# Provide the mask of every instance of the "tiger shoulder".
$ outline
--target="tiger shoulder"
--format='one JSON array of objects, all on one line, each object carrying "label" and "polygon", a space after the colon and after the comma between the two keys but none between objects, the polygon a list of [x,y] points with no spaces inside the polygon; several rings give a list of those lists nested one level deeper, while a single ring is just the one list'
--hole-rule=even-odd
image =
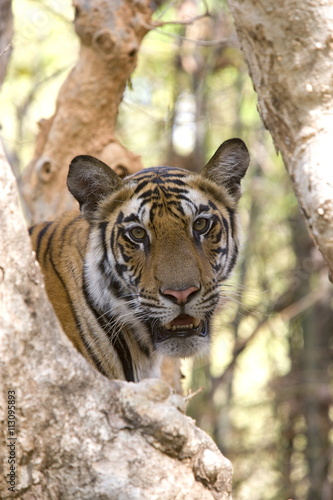
[{"label": "tiger shoulder", "polygon": [[161,360],[166,356],[184,358],[208,352],[211,342],[211,321],[218,304],[224,301],[222,283],[227,279],[235,265],[239,249],[239,232],[237,207],[240,196],[240,183],[249,165],[249,152],[241,139],[231,139],[221,145],[200,174],[173,167],[155,167],[143,170],[122,180],[104,163],[90,156],[78,156],[71,162],[67,180],[69,190],[79,203],[80,210],[68,212],[54,221],[40,223],[30,228],[32,243],[42,270],[49,298],[65,332],[85,358],[107,377],[133,381],[159,376]]}]

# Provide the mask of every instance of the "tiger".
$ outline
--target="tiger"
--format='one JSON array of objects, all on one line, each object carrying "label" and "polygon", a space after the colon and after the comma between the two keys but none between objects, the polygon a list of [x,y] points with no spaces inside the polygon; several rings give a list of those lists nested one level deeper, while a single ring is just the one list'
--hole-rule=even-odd
[{"label": "tiger", "polygon": [[77,349],[96,368],[107,378],[138,382],[144,378],[159,377],[161,362],[165,357],[186,358],[208,353],[211,342],[211,322],[222,293],[222,284],[229,276],[235,265],[239,250],[240,233],[237,208],[241,193],[240,184],[250,162],[248,149],[242,139],[229,139],[222,144],[199,174],[179,168],[163,166],[147,168],[122,179],[106,164],[92,156],[81,155],[74,158],[69,167],[67,187],[79,204],[77,209],[67,212],[54,220],[33,225],[30,229],[33,248],[44,276],[46,291],[64,331]]}]

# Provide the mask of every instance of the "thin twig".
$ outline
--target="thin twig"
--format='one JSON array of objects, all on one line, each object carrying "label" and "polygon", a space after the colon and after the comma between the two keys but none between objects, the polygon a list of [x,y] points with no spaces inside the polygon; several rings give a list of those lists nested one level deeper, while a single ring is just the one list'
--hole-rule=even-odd
[{"label": "thin twig", "polygon": [[12,47],[12,43],[10,42],[0,54],[0,58],[1,57]]},{"label": "thin twig", "polygon": [[156,28],[157,32],[166,36],[174,38],[183,41],[187,41],[199,46],[205,46],[209,47],[223,45],[231,44],[230,42],[231,38],[225,38],[213,40],[198,40],[186,37],[173,33],[164,31],[160,29]]},{"label": "thin twig", "polygon": [[186,402],[190,400],[200,393],[204,391],[205,389],[205,387],[201,386],[201,387],[196,390],[197,391],[191,392],[186,396],[185,395],[184,399]]},{"label": "thin twig", "polygon": [[186,20],[162,21],[154,21],[150,24],[143,21],[141,21],[144,27],[149,30],[154,30],[166,36],[172,37],[182,41],[187,41],[195,44],[199,46],[208,46],[206,47],[225,45],[229,43],[230,45],[230,39],[226,38],[214,40],[197,40],[186,37],[176,34],[164,31],[159,29],[167,25],[192,25],[195,21],[200,20],[206,17],[211,17],[208,4],[207,4],[206,0],[202,0],[205,8],[205,12]]},{"label": "thin twig", "polygon": [[300,299],[286,307],[282,311],[278,312],[284,321],[289,321],[296,316],[308,309],[321,299],[324,295],[322,289],[316,289],[318,290],[311,291],[306,295]]},{"label": "thin twig", "polygon": [[142,25],[149,30],[154,29],[168,25],[190,25],[197,21],[202,19],[206,17],[211,17],[208,6],[206,2],[204,2],[205,6],[205,12],[196,16],[193,17],[186,20],[162,21],[153,21],[153,23],[145,23],[142,19]]},{"label": "thin twig", "polygon": [[207,10],[206,12],[193,17],[187,20],[164,21],[159,21],[153,22],[152,26],[159,27],[163,27],[167,25],[185,25],[185,26],[193,24],[193,23],[206,17],[210,17],[211,16],[209,12]]},{"label": "thin twig", "polygon": [[225,379],[229,372],[235,365],[239,356],[256,336],[263,327],[269,325],[276,317],[280,317],[285,321],[289,321],[306,310],[311,307],[323,297],[324,293],[322,290],[309,292],[308,294],[297,301],[281,309],[275,306],[268,313],[267,317],[262,319],[257,325],[249,336],[234,346],[231,360],[224,370],[224,371],[220,376],[213,379],[213,384],[212,393],[214,394],[220,383]]}]

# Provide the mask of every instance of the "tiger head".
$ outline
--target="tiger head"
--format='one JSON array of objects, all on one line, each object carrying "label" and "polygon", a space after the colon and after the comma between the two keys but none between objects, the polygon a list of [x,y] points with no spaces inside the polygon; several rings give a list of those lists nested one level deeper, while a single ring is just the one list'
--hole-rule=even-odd
[{"label": "tiger head", "polygon": [[239,244],[239,233],[236,209],[240,194],[240,183],[249,165],[249,155],[245,144],[239,139],[232,139],[222,144],[200,174],[172,167],[160,167],[145,169],[122,180],[107,165],[90,156],[78,156],[71,163],[67,182],[69,189],[80,204],[82,214],[90,224],[89,242],[84,267],[84,279],[89,297],[100,314],[131,331],[143,351],[177,357],[186,357],[207,351],[210,343],[210,322],[219,300],[221,284],[228,276],[235,265]]}]

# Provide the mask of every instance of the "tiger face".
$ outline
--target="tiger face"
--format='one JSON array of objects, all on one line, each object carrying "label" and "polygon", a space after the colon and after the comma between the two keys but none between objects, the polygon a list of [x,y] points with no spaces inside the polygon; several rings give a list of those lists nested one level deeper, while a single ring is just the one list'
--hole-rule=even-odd
[{"label": "tiger face", "polygon": [[[83,288],[86,299],[104,331],[116,325],[113,335],[124,345],[129,343],[120,339],[120,328],[132,336],[143,356],[152,357],[160,355],[187,357],[208,351],[211,337],[210,328],[211,319],[220,298],[220,285],[229,275],[235,264],[239,247],[238,223],[236,209],[240,194],[240,183],[249,164],[249,155],[245,145],[240,139],[233,139],[222,144],[200,175],[180,169],[168,167],[158,167],[144,170],[122,180],[108,167],[97,159],[87,156],[76,157],[71,164],[68,177],[68,188],[79,202],[83,216],[89,223],[90,227],[83,269]],[[135,364],[132,353],[126,356]]]}]

